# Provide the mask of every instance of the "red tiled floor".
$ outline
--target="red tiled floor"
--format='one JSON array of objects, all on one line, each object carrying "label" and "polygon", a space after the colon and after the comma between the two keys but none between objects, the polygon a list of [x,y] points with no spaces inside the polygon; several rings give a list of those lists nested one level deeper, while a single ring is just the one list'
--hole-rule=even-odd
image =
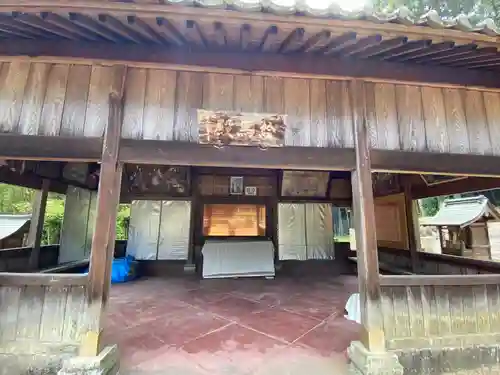
[{"label": "red tiled floor", "polygon": [[291,343],[319,324],[318,320],[286,311],[278,307],[274,308],[268,309],[261,312],[242,318],[242,322],[244,325],[261,332],[284,341]]},{"label": "red tiled floor", "polygon": [[153,278],[120,285],[113,285],[105,323],[104,338],[105,344],[117,343],[122,357],[120,373],[141,374],[212,375],[292,375],[312,372],[306,369],[317,369],[314,375],[344,374],[335,370],[340,364],[345,366],[345,357],[337,352],[343,352],[351,341],[359,337],[358,325],[341,317],[346,300],[356,287],[355,277],[343,277],[315,280],[285,278],[272,280],[258,279],[226,280],[199,280],[195,277],[165,279]]},{"label": "red tiled floor", "polygon": [[[304,345],[314,350],[318,353],[324,356],[329,356],[335,353],[342,353],[347,349],[351,341],[358,339],[360,332],[360,327],[356,323],[349,321],[342,317],[340,317],[330,321],[323,322],[313,330],[312,330],[299,339],[296,343]],[[333,336],[336,340],[331,340]]]},{"label": "red tiled floor", "polygon": [[286,344],[253,330],[241,326],[237,324],[231,324],[231,325],[186,344],[183,348],[184,351],[190,354],[190,358],[200,365],[204,369],[213,374],[246,374],[254,370],[261,364],[265,357],[281,349],[285,348]]},{"label": "red tiled floor", "polygon": [[269,309],[267,305],[263,305],[255,301],[250,300],[236,296],[229,295],[222,299],[221,300],[206,304],[204,308],[209,311],[213,313],[226,318],[230,320],[238,320],[248,315],[254,314],[265,309]]}]

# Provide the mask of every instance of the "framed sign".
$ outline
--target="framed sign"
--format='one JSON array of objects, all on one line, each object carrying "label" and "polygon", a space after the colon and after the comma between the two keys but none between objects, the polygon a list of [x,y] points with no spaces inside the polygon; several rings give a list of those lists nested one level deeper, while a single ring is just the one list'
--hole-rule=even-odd
[{"label": "framed sign", "polygon": [[283,173],[281,195],[284,197],[325,197],[328,183],[329,172],[308,171],[284,171]]},{"label": "framed sign", "polygon": [[233,195],[242,195],[244,191],[243,179],[242,175],[237,177],[233,176],[231,177],[230,178],[230,194]]},{"label": "framed sign", "polygon": [[253,186],[249,186],[245,187],[245,195],[252,196],[256,196],[257,194],[257,187]]},{"label": "framed sign", "polygon": [[210,144],[218,146],[226,145],[272,147],[279,147],[283,146],[286,126],[285,124],[286,116],[279,114],[247,113],[243,112],[217,111],[204,110],[198,109],[197,117],[199,128],[199,143],[204,144]]}]

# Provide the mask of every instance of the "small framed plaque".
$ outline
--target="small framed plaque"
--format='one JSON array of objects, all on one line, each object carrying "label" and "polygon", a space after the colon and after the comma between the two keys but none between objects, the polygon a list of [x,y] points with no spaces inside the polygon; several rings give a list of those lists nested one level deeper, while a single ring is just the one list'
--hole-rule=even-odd
[{"label": "small framed plaque", "polygon": [[242,195],[244,191],[243,179],[242,175],[237,177],[233,176],[230,179],[230,194],[233,195]]},{"label": "small framed plaque", "polygon": [[257,194],[257,187],[255,186],[249,186],[245,187],[245,195],[252,196],[256,196]]}]

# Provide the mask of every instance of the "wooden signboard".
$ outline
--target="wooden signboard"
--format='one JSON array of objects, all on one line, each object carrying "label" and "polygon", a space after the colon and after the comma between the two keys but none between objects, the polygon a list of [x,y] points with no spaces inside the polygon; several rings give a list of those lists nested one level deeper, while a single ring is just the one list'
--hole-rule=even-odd
[{"label": "wooden signboard", "polygon": [[325,197],[327,189],[329,174],[328,172],[306,171],[284,171],[283,173],[282,188],[281,195],[285,197]]},{"label": "wooden signboard", "polygon": [[167,196],[184,196],[189,194],[189,167],[153,166],[136,165],[127,167],[129,186],[130,192],[139,194],[158,193],[164,194]]},{"label": "wooden signboard", "polygon": [[283,146],[286,127],[285,122],[286,115],[219,111],[200,110],[198,112],[199,136],[199,142],[203,144],[210,144],[218,146],[229,145],[271,147],[279,147]]}]

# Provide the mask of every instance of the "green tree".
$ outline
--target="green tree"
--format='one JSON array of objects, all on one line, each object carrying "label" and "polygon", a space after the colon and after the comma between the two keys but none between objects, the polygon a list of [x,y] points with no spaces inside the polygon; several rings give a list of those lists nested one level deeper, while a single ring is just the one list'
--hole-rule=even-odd
[{"label": "green tree", "polygon": [[462,14],[468,16],[473,23],[480,21],[486,18],[492,18],[498,24],[500,24],[500,0],[424,0],[374,0],[373,7],[378,11],[391,11],[403,6],[407,7],[413,13],[415,17],[419,17],[431,10],[435,10],[445,19],[450,19]]}]

